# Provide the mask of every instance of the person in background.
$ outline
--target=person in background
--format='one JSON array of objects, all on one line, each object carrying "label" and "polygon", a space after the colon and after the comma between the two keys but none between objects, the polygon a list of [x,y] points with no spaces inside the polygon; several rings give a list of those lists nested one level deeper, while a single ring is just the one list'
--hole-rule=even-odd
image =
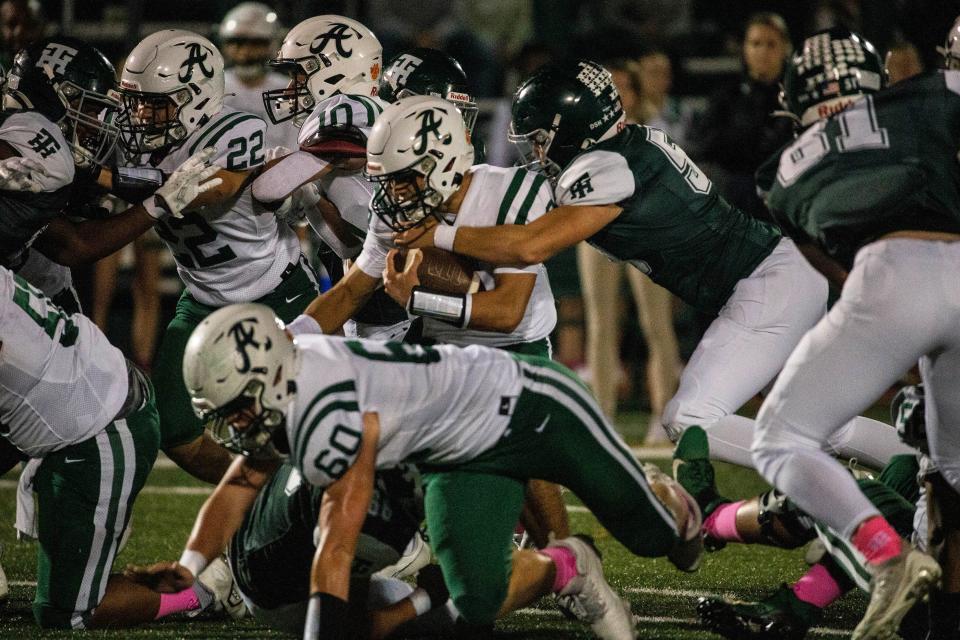
[{"label": "person in background", "polygon": [[0,36],[2,36],[2,51],[0,51],[0,64],[5,69],[9,69],[12,65],[13,59],[16,53],[41,37],[44,32],[45,23],[40,4],[37,0],[3,0],[0,4]]},{"label": "person in background", "polygon": [[885,60],[885,67],[888,77],[888,81],[891,85],[923,73],[924,65],[917,47],[910,42],[901,40],[892,45],[888,51]]},{"label": "person in background", "polygon": [[[667,54],[661,49],[651,49],[640,56],[635,63],[631,66],[639,82],[638,122],[663,130],[681,147],[688,144],[691,114],[688,110],[683,109],[679,101],[670,95],[673,79],[672,63]],[[618,76],[614,73],[615,82]]]},{"label": "person in background", "polygon": [[232,9],[225,15],[219,27],[218,35],[221,42],[221,49],[228,64],[224,79],[225,89],[224,102],[226,106],[263,117],[267,124],[265,148],[283,147],[294,150],[297,146],[296,131],[289,127],[273,124],[266,116],[262,93],[267,90],[284,88],[289,81],[285,76],[269,69],[267,64],[275,50],[279,33],[283,31],[279,24],[276,12],[267,5],[257,2],[243,2]]},{"label": "person in background", "polygon": [[734,84],[726,86],[713,96],[691,139],[699,148],[696,153],[728,202],[754,217],[770,221],[769,214],[756,192],[754,173],[764,160],[793,138],[793,124],[788,118],[771,118],[771,113],[779,109],[780,82],[786,61],[792,50],[789,32],[785,21],[777,13],[761,12],[753,15],[747,22],[743,42],[744,75]]},{"label": "person in background", "polygon": [[[677,388],[681,368],[676,335],[673,327],[671,294],[636,269],[626,269],[624,264],[611,261],[586,242],[576,246],[581,285],[586,313],[586,362],[589,369],[591,386],[604,413],[613,421],[617,412],[618,381],[623,369],[619,359],[621,318],[620,300],[622,277],[625,271],[637,305],[639,323],[647,343],[646,382],[650,400],[651,418],[646,440],[647,444],[668,443],[665,431],[660,426],[660,415]],[[643,100],[644,94],[637,63],[617,61],[605,65],[612,75],[629,122],[643,122],[647,105]],[[662,81],[653,89],[664,98],[669,84],[669,60],[666,88]],[[657,74],[647,73],[652,78]]]}]

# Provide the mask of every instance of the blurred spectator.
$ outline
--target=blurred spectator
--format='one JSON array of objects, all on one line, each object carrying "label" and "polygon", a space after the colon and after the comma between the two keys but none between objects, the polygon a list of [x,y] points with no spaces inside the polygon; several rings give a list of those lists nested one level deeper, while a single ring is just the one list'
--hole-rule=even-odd
[{"label": "blurred spectator", "polygon": [[758,166],[793,137],[793,124],[789,119],[772,117],[771,113],[779,108],[780,80],[791,49],[790,36],[785,22],[778,14],[762,12],[753,15],[747,22],[743,42],[744,73],[739,81],[724,88],[712,96],[706,113],[701,117],[692,140],[697,146],[695,155],[707,165],[707,173],[730,202],[755,217],[769,219],[769,214],[756,193],[754,173]]},{"label": "blurred spectator", "polygon": [[[580,279],[586,313],[586,361],[590,382],[601,408],[612,421],[616,417],[618,389],[623,367],[619,359],[623,310],[621,293],[622,277],[625,270],[637,306],[639,323],[647,343],[646,379],[652,413],[646,444],[665,443],[667,439],[658,419],[667,402],[676,390],[681,368],[676,335],[673,328],[672,295],[654,283],[638,270],[621,263],[612,262],[586,243],[580,243],[577,248]],[[645,111],[654,112],[644,102],[638,63],[616,62],[606,65],[618,89],[629,122],[641,122]],[[652,93],[657,99],[664,98],[669,86],[669,60],[667,60],[667,79],[664,84],[662,60],[657,60],[660,70],[649,75],[659,83]]]},{"label": "blurred spectator", "polygon": [[925,70],[919,51],[912,43],[902,40],[894,43],[888,51],[885,60],[885,66],[888,76],[888,84],[894,84],[920,74]]},{"label": "blurred spectator", "polygon": [[365,23],[376,35],[383,45],[386,60],[402,49],[421,47],[441,49],[458,60],[469,78],[474,95],[482,97],[498,96],[498,79],[502,71],[492,62],[496,58],[494,50],[464,25],[468,19],[467,2],[463,0],[418,0],[415,4],[388,0],[370,0],[368,4],[368,19]]},{"label": "blurred spectator", "polygon": [[30,43],[42,36],[44,32],[45,24],[39,0],[3,0],[0,4],[0,32],[3,42],[3,49],[0,53],[0,62],[4,69],[9,69],[16,53]]},{"label": "blurred spectator", "polygon": [[283,75],[269,70],[267,63],[272,57],[283,34],[275,12],[267,5],[256,2],[245,2],[236,6],[225,15],[219,26],[219,36],[223,55],[228,65],[225,75],[225,104],[236,109],[261,116],[267,123],[265,149],[281,146],[293,149],[296,145],[298,130],[288,123],[273,124],[266,113],[262,97],[264,91],[285,87],[290,80]]},{"label": "blurred spectator", "polygon": [[652,50],[640,56],[632,66],[639,83],[640,92],[637,113],[637,122],[663,130],[682,148],[686,148],[688,140],[688,133],[691,123],[691,112],[681,108],[681,103],[670,95],[673,78],[671,60],[662,50]]}]

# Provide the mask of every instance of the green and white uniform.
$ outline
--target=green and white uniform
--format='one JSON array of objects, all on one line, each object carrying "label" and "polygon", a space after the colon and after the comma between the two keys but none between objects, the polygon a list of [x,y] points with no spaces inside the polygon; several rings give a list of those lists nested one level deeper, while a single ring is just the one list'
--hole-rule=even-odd
[{"label": "green and white uniform", "polygon": [[[376,186],[364,178],[361,172],[346,172],[334,170],[315,183],[323,195],[335,205],[339,214],[357,242],[356,247],[346,247],[339,241],[318,212],[308,211],[307,219],[314,231],[344,261],[354,260],[360,252],[370,218],[369,205]],[[354,126],[367,136],[385,104],[376,97],[348,94],[337,94],[320,102],[301,127],[298,142],[303,144],[310,140],[321,127],[338,126]],[[406,312],[389,297],[381,287],[372,296],[344,326],[345,335],[379,339],[402,339],[410,325],[410,320]]]},{"label": "green and white uniform", "polygon": [[91,321],[80,314],[68,315],[25,281],[0,266],[0,342],[4,345],[0,362],[0,424],[4,425],[2,435],[31,457],[42,458],[32,482],[37,497],[38,583],[33,612],[42,627],[83,628],[103,596],[119,540],[129,519],[131,507],[155,460],[159,437],[157,414],[149,381],[129,368],[124,358]]},{"label": "green and white uniform", "polygon": [[702,312],[717,314],[681,375],[678,391],[667,405],[661,419],[670,434],[677,435],[687,425],[698,424],[707,430],[712,457],[750,467],[751,421],[733,414],[774,378],[801,337],[826,311],[827,282],[808,265],[791,241],[781,237],[777,228],[752,218],[727,203],[704,174],[664,132],[650,127],[629,124],[625,130],[574,158],[559,177],[556,192],[557,206],[618,204],[624,211],[587,241],[613,259],[629,262],[656,282]]},{"label": "green and white uniform", "polygon": [[[157,222],[156,229],[173,254],[180,275],[186,287],[177,305],[176,315],[168,326],[159,346],[154,379],[157,388],[164,449],[192,441],[202,434],[202,425],[193,413],[182,378],[182,355],[190,333],[211,311],[228,304],[257,301],[272,307],[284,321],[295,318],[316,295],[315,279],[301,255],[299,241],[294,231],[252,200],[251,188],[247,185],[227,201],[185,212],[182,219],[167,217]],[[217,149],[211,163],[230,171],[245,171],[258,168],[264,161],[264,120],[252,114],[225,108],[205,125],[192,133],[183,143],[153,164],[169,174],[191,156],[208,147]]]},{"label": "green and white uniform", "polygon": [[761,473],[805,510],[847,539],[861,521],[878,513],[843,470],[819,448],[844,422],[864,409],[918,361],[925,386],[930,458],[954,489],[960,490],[960,333],[960,278],[960,242],[938,242],[908,237],[882,238],[892,231],[937,231],[960,234],[960,169],[956,157],[960,144],[960,72],[940,71],[914,78],[860,99],[836,116],[812,125],[781,155],[777,181],[768,197],[774,215],[840,259],[856,254],[839,300],[797,346],[760,411],[753,456]]},{"label": "green and white uniform", "polygon": [[36,177],[42,189],[39,193],[28,192],[0,191],[0,265],[10,268],[70,312],[78,312],[80,308],[78,299],[73,287],[71,271],[68,267],[55,263],[30,248],[33,241],[53,219],[63,215],[68,203],[75,173],[74,158],[58,126],[39,113],[32,111],[5,111],[0,114],[0,139],[12,147],[21,157],[32,159],[44,166],[48,175]]},{"label": "green and white uniform", "polygon": [[[257,619],[270,626],[294,634],[302,633],[309,594],[309,577],[316,547],[315,540],[323,489],[303,481],[299,470],[284,463],[261,490],[228,547],[229,560],[239,590],[249,609]],[[353,596],[350,601],[365,607],[368,590],[372,599],[382,590],[378,580],[370,582],[374,573],[397,562],[422,521],[422,500],[415,468],[407,466],[378,473],[370,506],[361,532],[351,573]]]},{"label": "green and white uniform", "polygon": [[[449,216],[447,222],[453,226],[490,227],[506,224],[526,224],[537,220],[553,207],[549,184],[544,177],[520,168],[503,168],[480,164],[470,168],[471,182],[457,214]],[[556,324],[556,309],[547,271],[542,263],[523,267],[503,266],[481,263],[477,271],[484,289],[494,289],[496,274],[525,273],[535,275],[536,281],[521,322],[511,333],[462,329],[434,319],[424,318],[423,337],[431,340],[461,346],[476,344],[501,348],[517,347],[536,343],[539,355],[549,355],[549,336]],[[356,261],[358,267],[372,277],[380,277],[385,267],[387,252],[395,247],[393,240],[394,231],[376,216],[372,216],[362,252]]]},{"label": "green and white uniform", "polygon": [[515,355],[484,347],[424,346],[347,339],[318,335],[300,335],[296,340],[299,357],[296,396],[286,414],[286,432],[291,450],[291,461],[311,484],[324,487],[339,479],[356,460],[362,436],[362,414],[376,411],[380,425],[376,467],[389,468],[401,462],[415,462],[424,474],[426,518],[431,541],[456,607],[469,623],[492,623],[506,594],[510,574],[512,533],[523,503],[527,479],[538,478],[571,488],[614,537],[639,556],[665,555],[678,540],[673,519],[651,492],[639,463],[603,416],[589,392],[571,372],[545,358]]}]

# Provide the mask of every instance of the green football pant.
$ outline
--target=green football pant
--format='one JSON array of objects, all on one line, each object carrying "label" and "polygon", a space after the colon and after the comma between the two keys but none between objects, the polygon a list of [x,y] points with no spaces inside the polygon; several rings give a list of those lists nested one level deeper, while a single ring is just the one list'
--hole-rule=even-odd
[{"label": "green football pant", "polygon": [[652,493],[642,469],[628,447],[601,414],[590,392],[566,369],[546,359],[519,356],[526,386],[516,401],[509,427],[495,446],[469,462],[444,467],[424,465],[426,519],[431,543],[437,556],[453,601],[463,618],[472,624],[492,623],[507,593],[511,568],[512,534],[523,503],[525,482],[533,477],[563,485],[575,493],[614,537],[636,555],[655,557],[666,555],[678,541],[674,519]]},{"label": "green football pant", "polygon": [[159,441],[159,421],[153,394],[142,409],[123,419],[115,420],[95,436],[45,456],[33,481],[37,502],[38,536],[37,589],[33,607],[35,619],[42,628],[84,629],[94,609],[103,598],[119,542],[130,518],[133,502],[144,484],[156,458]]},{"label": "green football pant", "polygon": [[[160,418],[161,446],[163,450],[191,442],[202,435],[203,425],[193,412],[190,398],[183,381],[182,364],[184,351],[189,338],[195,328],[218,307],[200,304],[185,290],[179,299],[174,317],[168,325],[160,343],[152,379],[156,388]],[[256,301],[273,309],[284,322],[289,322],[302,312],[317,294],[315,278],[302,266],[285,279],[277,289]]]}]

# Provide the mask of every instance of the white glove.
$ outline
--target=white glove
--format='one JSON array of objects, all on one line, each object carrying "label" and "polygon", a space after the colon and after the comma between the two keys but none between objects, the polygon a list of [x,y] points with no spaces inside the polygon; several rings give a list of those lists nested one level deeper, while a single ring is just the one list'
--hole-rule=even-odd
[{"label": "white glove", "polygon": [[199,195],[221,184],[223,179],[213,177],[222,168],[208,163],[216,152],[215,147],[208,147],[184,161],[167,179],[165,183],[156,191],[154,197],[144,200],[143,205],[149,215],[157,220],[166,213],[176,218],[183,218],[182,211]]},{"label": "white glove", "polygon": [[43,186],[37,181],[36,177],[49,175],[43,165],[33,159],[16,156],[0,160],[0,190],[39,192],[43,190]]},{"label": "white glove", "polygon": [[284,146],[279,146],[270,148],[265,151],[265,162],[269,162],[276,159],[281,158],[285,156],[290,154],[292,150]]},{"label": "white glove", "polygon": [[298,224],[304,221],[309,208],[315,206],[321,198],[318,187],[312,183],[307,183],[296,189],[290,196],[288,196],[281,205],[274,213],[279,221],[292,225]]}]

